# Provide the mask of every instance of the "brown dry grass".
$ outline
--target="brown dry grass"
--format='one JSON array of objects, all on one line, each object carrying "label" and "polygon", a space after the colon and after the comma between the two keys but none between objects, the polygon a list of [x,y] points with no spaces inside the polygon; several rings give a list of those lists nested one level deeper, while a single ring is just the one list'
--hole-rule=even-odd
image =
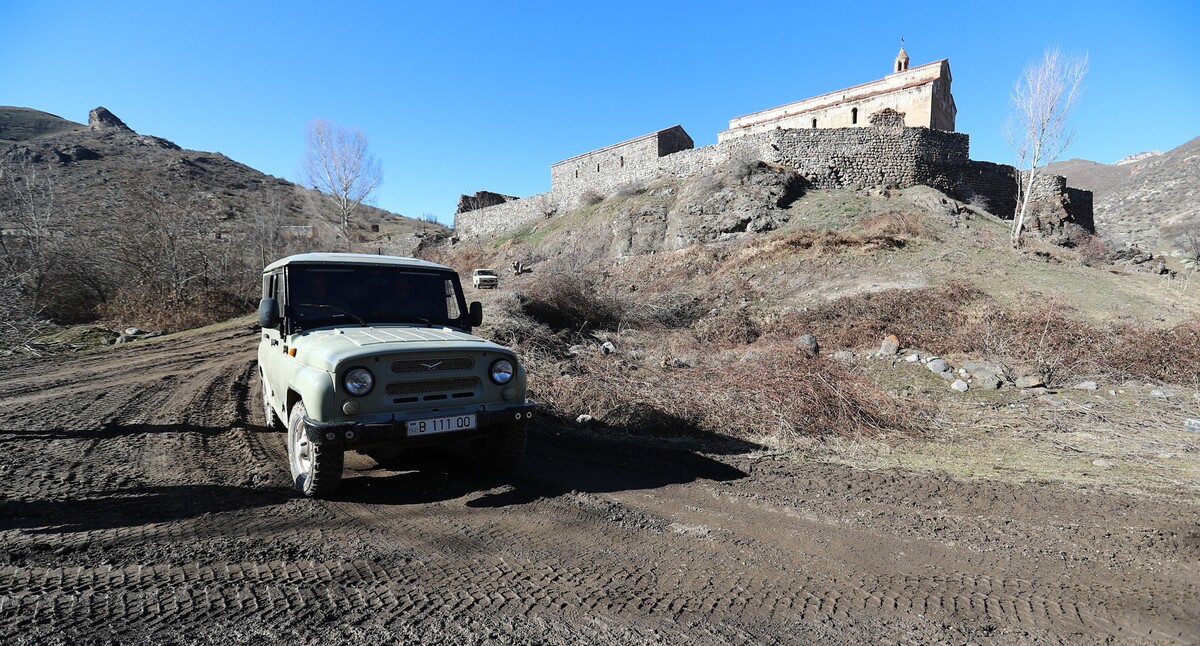
[{"label": "brown dry grass", "polygon": [[848,367],[830,359],[806,357],[786,344],[706,354],[700,365],[677,367],[640,363],[623,354],[603,356],[593,352],[551,372],[536,372],[536,398],[552,412],[569,420],[582,413],[630,431],[666,434],[695,430],[709,431],[776,447],[790,447],[802,438],[837,436],[856,438],[918,432],[924,407],[892,397]]},{"label": "brown dry grass", "polygon": [[246,311],[254,309],[256,304],[248,298],[222,291],[207,291],[190,293],[178,298],[169,296],[155,296],[129,290],[121,290],[96,310],[103,319],[111,321],[137,321],[139,326],[148,329],[157,329],[172,332],[202,327],[244,315]]}]

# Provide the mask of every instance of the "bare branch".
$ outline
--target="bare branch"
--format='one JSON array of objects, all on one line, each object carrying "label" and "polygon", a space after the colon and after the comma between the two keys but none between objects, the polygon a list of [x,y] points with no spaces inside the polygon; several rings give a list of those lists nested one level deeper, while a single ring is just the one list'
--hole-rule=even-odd
[{"label": "bare branch", "polygon": [[366,135],[360,130],[336,126],[323,119],[316,119],[309,123],[306,133],[305,182],[308,187],[316,189],[330,200],[338,214],[342,235],[348,239],[350,217],[360,204],[372,194],[382,181],[382,174],[379,161],[367,151],[368,143]]},{"label": "bare branch", "polygon": [[1050,47],[1040,60],[1027,66],[1015,85],[1011,99],[1011,113],[1005,128],[1005,134],[1014,151],[1018,167],[1025,173],[1020,191],[1018,211],[1014,220],[1011,237],[1014,246],[1019,246],[1033,186],[1040,169],[1056,160],[1074,140],[1075,132],[1068,127],[1068,118],[1079,99],[1088,67],[1087,56],[1064,55],[1057,47]]}]

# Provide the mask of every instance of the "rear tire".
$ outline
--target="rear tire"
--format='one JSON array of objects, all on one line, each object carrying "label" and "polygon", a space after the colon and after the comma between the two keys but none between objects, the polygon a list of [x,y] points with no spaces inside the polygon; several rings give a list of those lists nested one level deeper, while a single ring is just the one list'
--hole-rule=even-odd
[{"label": "rear tire", "polygon": [[308,497],[318,497],[326,495],[336,490],[340,483],[344,462],[344,452],[340,446],[323,446],[311,442],[306,435],[303,421],[306,415],[305,404],[301,401],[294,405],[289,416],[288,431],[288,453],[292,479],[296,490]]}]

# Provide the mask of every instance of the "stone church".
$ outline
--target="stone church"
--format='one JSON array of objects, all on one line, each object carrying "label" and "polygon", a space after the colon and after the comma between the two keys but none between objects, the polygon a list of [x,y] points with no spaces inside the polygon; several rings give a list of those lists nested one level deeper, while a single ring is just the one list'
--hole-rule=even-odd
[{"label": "stone church", "polygon": [[924,127],[937,130],[954,131],[957,110],[951,91],[951,75],[948,60],[944,59],[913,68],[909,68],[909,57],[902,46],[894,61],[892,73],[881,79],[731,119],[728,129],[717,134],[719,142],[750,134],[776,129],[814,129],[864,127],[872,125],[870,116],[889,109],[903,116],[903,127]]}]

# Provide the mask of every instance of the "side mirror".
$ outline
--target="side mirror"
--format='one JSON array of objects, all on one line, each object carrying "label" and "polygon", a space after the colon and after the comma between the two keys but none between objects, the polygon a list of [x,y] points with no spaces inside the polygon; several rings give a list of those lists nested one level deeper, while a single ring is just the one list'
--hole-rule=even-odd
[{"label": "side mirror", "polygon": [[258,311],[258,317],[259,323],[262,328],[276,328],[279,324],[280,318],[276,299],[270,298],[264,298],[260,300]]},{"label": "side mirror", "polygon": [[470,321],[472,326],[473,327],[481,325],[483,317],[482,304],[477,301],[470,303],[469,308]]}]

